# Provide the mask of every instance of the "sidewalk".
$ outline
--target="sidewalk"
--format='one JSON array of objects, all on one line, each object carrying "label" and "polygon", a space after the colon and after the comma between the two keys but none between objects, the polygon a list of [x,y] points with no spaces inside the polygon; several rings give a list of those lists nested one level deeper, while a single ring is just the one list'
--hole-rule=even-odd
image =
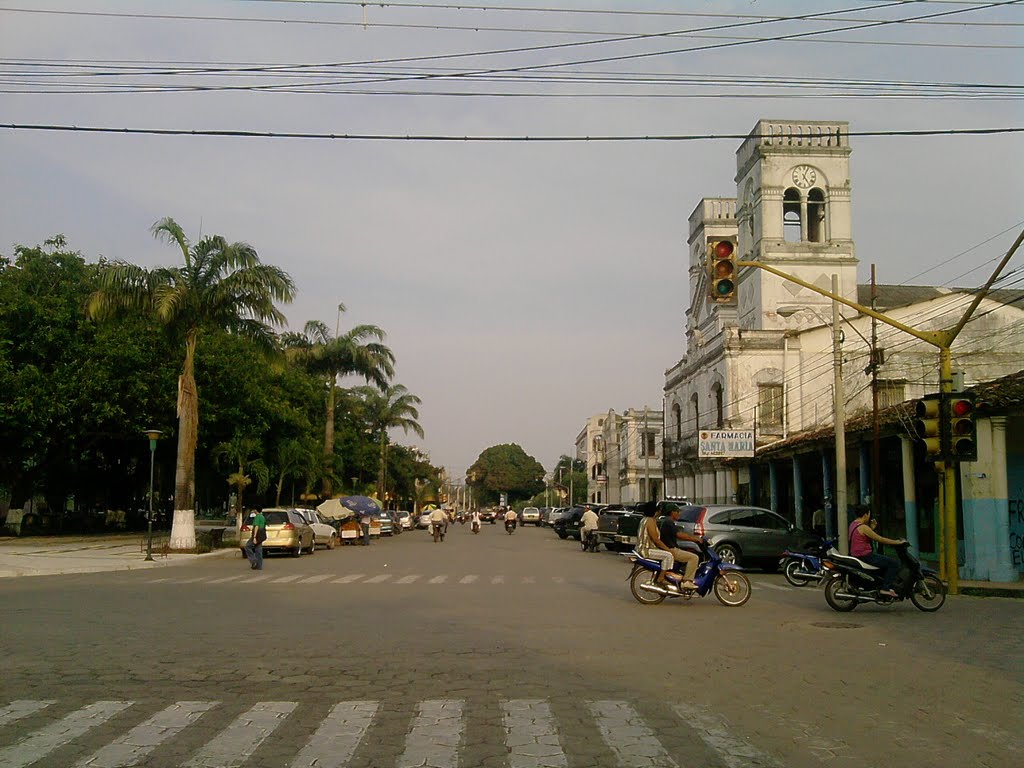
[{"label": "sidewalk", "polygon": [[155,569],[192,563],[199,559],[236,554],[236,549],[218,549],[204,555],[172,553],[164,556],[155,550],[152,563],[145,561],[145,549],[141,546],[142,536],[137,534],[110,536],[65,536],[10,538],[0,538],[0,578],[103,572],[125,570]]},{"label": "sidewalk", "polygon": [[999,582],[964,580],[959,580],[960,594],[973,596],[990,597],[1024,598],[1024,582]]}]

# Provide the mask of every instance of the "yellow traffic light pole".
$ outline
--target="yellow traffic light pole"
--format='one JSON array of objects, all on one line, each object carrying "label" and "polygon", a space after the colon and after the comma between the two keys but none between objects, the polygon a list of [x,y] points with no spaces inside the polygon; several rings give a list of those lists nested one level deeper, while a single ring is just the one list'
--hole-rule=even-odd
[{"label": "yellow traffic light pole", "polygon": [[[1003,269],[1024,240],[1023,229],[956,325],[952,329],[937,331],[928,331],[916,329],[882,313],[812,284],[767,264],[755,261],[736,261],[737,268],[752,268],[761,269],[856,310],[938,348],[940,375],[940,393],[947,397],[952,394],[953,383],[952,378],[951,346],[984,298]],[[959,590],[956,525],[956,480],[953,462],[940,461],[935,463],[941,489],[939,497],[939,514],[941,527],[940,570],[947,583],[949,594],[957,594]],[[845,478],[837,478],[835,483],[845,482]]]}]

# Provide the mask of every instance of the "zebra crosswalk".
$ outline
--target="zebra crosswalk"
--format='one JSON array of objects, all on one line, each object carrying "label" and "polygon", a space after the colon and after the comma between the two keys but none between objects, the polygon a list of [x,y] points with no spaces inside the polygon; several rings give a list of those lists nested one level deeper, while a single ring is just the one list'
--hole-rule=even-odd
[{"label": "zebra crosswalk", "polygon": [[[250,766],[281,766],[285,768],[342,768],[354,764],[388,768],[470,768],[482,764],[524,768],[565,768],[580,761],[572,756],[584,753],[589,764],[621,768],[685,768],[708,764],[705,756],[709,750],[725,768],[781,768],[781,762],[735,733],[710,711],[683,704],[673,708],[680,719],[668,730],[691,729],[707,751],[681,751],[679,745],[694,740],[667,739],[665,722],[650,723],[634,703],[615,700],[583,701],[573,710],[573,724],[586,715],[600,742],[582,735],[578,726],[560,730],[557,709],[546,699],[503,699],[497,703],[498,718],[490,717],[488,703],[461,699],[430,699],[408,706],[370,700],[309,703],[290,701],[262,701],[249,705],[228,701],[176,701],[153,712],[154,701],[101,700],[78,706],[54,700],[18,700],[0,706],[0,768],[121,768],[155,765],[185,768],[246,768]],[[308,728],[281,728],[291,719],[310,724]],[[201,732],[203,739],[186,738],[191,730]],[[388,753],[388,744],[398,742],[399,748]],[[404,714],[397,722],[393,716],[396,709]]]},{"label": "zebra crosswalk", "polygon": [[530,584],[566,585],[569,581],[563,576],[540,577],[533,575],[514,576],[498,574],[396,574],[382,573],[377,574],[357,573],[340,575],[334,574],[290,574],[256,573],[248,570],[243,574],[236,574],[228,576],[182,577],[165,576],[146,580],[146,584],[162,584],[166,585],[193,584],[216,586],[241,586],[261,582],[264,586],[275,585],[319,584],[323,586],[366,585],[378,585],[445,584],[465,586],[479,585]]}]

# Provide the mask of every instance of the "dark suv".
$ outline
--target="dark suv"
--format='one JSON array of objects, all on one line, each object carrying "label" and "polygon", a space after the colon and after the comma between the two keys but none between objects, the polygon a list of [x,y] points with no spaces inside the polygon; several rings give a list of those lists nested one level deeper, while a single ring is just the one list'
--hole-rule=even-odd
[{"label": "dark suv", "polygon": [[718,555],[727,562],[757,565],[768,571],[777,571],[783,551],[789,548],[806,549],[821,543],[821,538],[815,533],[797,528],[781,515],[767,509],[743,505],[681,505],[677,527],[691,535],[706,536]]}]

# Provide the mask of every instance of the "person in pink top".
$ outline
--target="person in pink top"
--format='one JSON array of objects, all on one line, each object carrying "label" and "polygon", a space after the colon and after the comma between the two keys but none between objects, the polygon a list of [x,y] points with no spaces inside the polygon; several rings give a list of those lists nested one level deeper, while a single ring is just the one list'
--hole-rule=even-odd
[{"label": "person in pink top", "polygon": [[872,526],[872,514],[870,509],[864,506],[856,508],[859,515],[850,523],[849,532],[850,555],[883,570],[882,582],[879,594],[895,598],[898,596],[892,587],[900,567],[899,561],[873,552],[871,541],[876,541],[884,545],[897,546],[906,543],[903,539],[896,540],[879,535]]}]

